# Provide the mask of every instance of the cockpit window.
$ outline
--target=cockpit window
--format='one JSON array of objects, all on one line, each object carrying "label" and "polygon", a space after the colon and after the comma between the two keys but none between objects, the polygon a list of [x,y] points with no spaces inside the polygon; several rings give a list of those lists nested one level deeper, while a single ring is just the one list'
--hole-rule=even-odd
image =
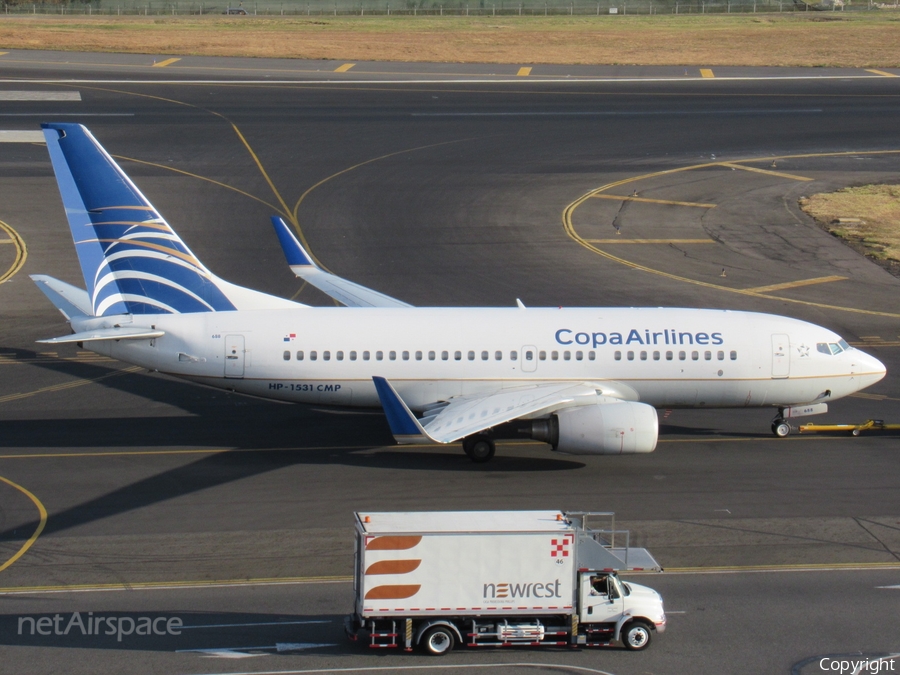
[{"label": "cockpit window", "polygon": [[851,348],[845,340],[841,339],[838,343],[817,343],[817,351],[830,355],[836,355]]}]

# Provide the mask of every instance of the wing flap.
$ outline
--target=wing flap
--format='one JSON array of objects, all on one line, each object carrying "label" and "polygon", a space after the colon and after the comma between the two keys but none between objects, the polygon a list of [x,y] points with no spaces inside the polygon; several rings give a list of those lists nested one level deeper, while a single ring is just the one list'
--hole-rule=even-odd
[{"label": "wing flap", "polygon": [[390,383],[382,377],[373,377],[374,382],[395,439],[401,443],[420,442],[425,439],[440,443],[449,443],[500,424],[524,417],[551,411],[571,405],[577,405],[579,398],[598,396],[595,385],[590,384],[552,383],[497,391],[486,395],[464,396],[452,399],[441,408],[430,410],[421,420],[416,418]]},{"label": "wing flap", "polygon": [[282,218],[273,215],[272,222],[288,263],[295,275],[339,302],[349,307],[412,307],[409,304],[342,278],[324,270],[317,265]]}]

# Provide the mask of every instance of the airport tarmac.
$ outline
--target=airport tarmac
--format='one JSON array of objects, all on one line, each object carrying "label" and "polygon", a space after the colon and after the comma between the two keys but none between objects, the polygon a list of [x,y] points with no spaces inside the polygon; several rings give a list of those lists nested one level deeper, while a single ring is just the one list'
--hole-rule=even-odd
[{"label": "airport tarmac", "polygon": [[[41,120],[85,123],[209,268],[230,281],[315,305],[329,301],[292,277],[267,218],[278,211],[298,226],[320,262],[340,275],[417,305],[540,306],[661,306],[718,307],[786,314],[828,326],[886,363],[889,375],[874,387],[835,404],[813,422],[899,421],[900,281],[821,230],[797,209],[798,197],[850,185],[899,180],[900,79],[859,71],[736,70],[731,81],[663,69],[578,69],[579,81],[465,82],[499,67],[375,64],[338,83],[310,74],[320,64],[218,59],[155,67],[134,56],[16,53],[0,56],[0,92],[15,91],[0,106],[1,130],[36,131]],[[661,439],[653,455],[625,457],[568,457],[529,440],[501,443],[493,463],[473,466],[456,446],[395,446],[379,411],[331,411],[254,400],[182,383],[69,347],[45,347],[34,340],[66,333],[66,323],[26,276],[41,272],[83,285],[44,145],[4,142],[0,147],[0,285],[0,593],[28,590],[36,595],[0,595],[0,648],[19,673],[58,668],[143,669],[137,653],[165,672],[326,668],[384,666],[384,661],[342,645],[322,657],[291,653],[287,667],[264,658],[214,662],[170,656],[174,645],[72,649],[65,643],[21,642],[12,632],[21,613],[209,608],[212,612],[333,618],[348,609],[346,578],[352,570],[352,511],[545,508],[610,511],[670,570],[717,569],[729,575],[658,575],[646,583],[678,598],[694,594],[707,606],[721,607],[728,589],[759,599],[762,579],[778,579],[778,596],[810,604],[804,619],[830,626],[834,604],[856,626],[878,625],[874,632],[826,630],[767,652],[771,635],[792,629],[786,620],[765,628],[767,603],[758,599],[742,620],[762,622],[728,635],[727,665],[703,650],[710,631],[701,624],[680,636],[677,620],[646,654],[521,652],[453,655],[454,663],[536,661],[618,672],[761,672],[818,672],[797,664],[817,654],[896,653],[895,590],[881,589],[874,602],[863,589],[900,584],[900,484],[896,432],[771,436],[768,410],[660,410]],[[290,83],[250,83],[247,68],[274,72],[278,67],[303,73]],[[253,629],[261,645],[333,638]],[[835,604],[820,584],[858,590]],[[840,572],[761,574],[752,570],[797,568]],[[149,592],[148,586],[217,584]],[[47,591],[84,589],[79,597]]]}]

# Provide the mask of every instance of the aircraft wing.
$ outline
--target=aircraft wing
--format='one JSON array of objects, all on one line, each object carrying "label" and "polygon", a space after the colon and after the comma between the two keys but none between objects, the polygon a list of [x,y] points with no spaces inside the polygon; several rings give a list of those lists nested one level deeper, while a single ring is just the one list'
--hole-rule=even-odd
[{"label": "aircraft wing", "polygon": [[282,218],[273,215],[272,222],[288,263],[295,274],[339,302],[349,307],[413,307],[406,303],[332,274],[320,268],[306,251]]},{"label": "aircraft wing", "polygon": [[500,424],[524,417],[553,411],[576,403],[577,399],[584,397],[598,398],[598,392],[593,384],[551,383],[513,389],[505,389],[484,395],[455,397],[442,406],[434,406],[421,420],[415,417],[388,381],[381,377],[372,377],[395,439],[401,443],[415,443],[429,440],[440,443],[449,443]]}]

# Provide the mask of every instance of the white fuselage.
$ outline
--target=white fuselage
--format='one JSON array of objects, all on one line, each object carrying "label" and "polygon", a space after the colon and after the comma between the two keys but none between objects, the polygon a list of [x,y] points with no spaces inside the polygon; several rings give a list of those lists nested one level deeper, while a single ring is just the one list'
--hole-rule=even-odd
[{"label": "white fuselage", "polygon": [[153,370],[239,392],[278,400],[346,406],[379,407],[372,376],[387,377],[412,410],[461,395],[547,382],[592,382],[605,394],[658,407],[738,407],[785,406],[835,400],[875,383],[884,376],[885,368],[877,359],[847,346],[833,331],[808,323],[774,315],[722,310],[643,308],[302,308],[101,317],[72,322],[77,331],[121,324],[163,330],[165,335],[154,340],[128,340],[84,343],[86,348]]}]

